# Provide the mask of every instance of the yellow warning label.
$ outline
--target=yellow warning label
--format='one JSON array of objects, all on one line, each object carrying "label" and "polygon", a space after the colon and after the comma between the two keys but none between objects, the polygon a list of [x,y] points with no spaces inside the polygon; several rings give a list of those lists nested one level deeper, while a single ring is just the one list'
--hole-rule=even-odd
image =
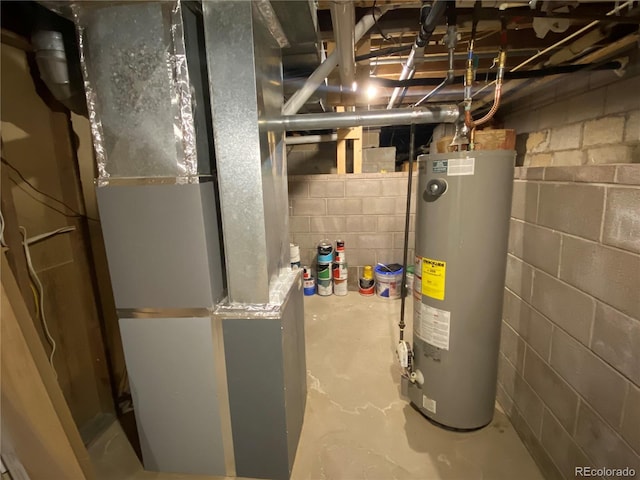
[{"label": "yellow warning label", "polygon": [[446,262],[423,257],[422,262],[422,294],[438,300],[444,300],[445,296],[445,284]]}]

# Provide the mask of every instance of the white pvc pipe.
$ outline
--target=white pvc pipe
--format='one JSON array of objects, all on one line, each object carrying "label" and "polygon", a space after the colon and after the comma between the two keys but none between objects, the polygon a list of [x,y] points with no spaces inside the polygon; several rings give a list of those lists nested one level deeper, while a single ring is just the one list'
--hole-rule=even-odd
[{"label": "white pvc pipe", "polygon": [[[283,107],[283,115],[293,115],[298,112],[306,102],[315,92],[337,65],[339,56],[337,50],[334,50],[326,59],[311,75],[300,89],[293,94]],[[375,14],[367,14],[356,24],[355,31],[355,42],[356,44],[375,23],[374,17]],[[383,15],[389,8],[378,8],[377,11],[377,18]]]}]

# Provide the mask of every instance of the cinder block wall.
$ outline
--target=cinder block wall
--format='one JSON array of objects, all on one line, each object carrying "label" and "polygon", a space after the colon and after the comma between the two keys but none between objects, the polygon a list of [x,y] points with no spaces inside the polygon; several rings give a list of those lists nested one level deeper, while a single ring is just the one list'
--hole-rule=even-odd
[{"label": "cinder block wall", "polygon": [[[291,241],[300,245],[302,264],[313,265],[315,257],[317,244],[324,239],[332,240],[343,239],[346,243],[346,256],[349,267],[350,284],[355,287],[360,271],[357,267],[379,263],[402,263],[408,172],[396,172],[392,173],[376,173],[333,175],[289,175],[290,229]],[[412,203],[409,245],[409,260],[414,257],[415,198]],[[412,188],[414,193],[417,185],[417,173]]]},{"label": "cinder block wall", "polygon": [[630,466],[640,471],[640,165],[604,165],[602,166],[517,168],[514,190],[499,366],[498,400],[548,479],[574,478],[574,466],[615,467]]},{"label": "cinder block wall", "polygon": [[[640,64],[636,58],[627,68],[624,76],[620,79],[613,71],[578,72],[564,76],[532,94],[518,99],[501,109],[500,113],[507,128],[515,128],[517,135],[518,165],[531,166],[553,166],[640,162]],[[520,92],[528,91],[526,86]]]}]

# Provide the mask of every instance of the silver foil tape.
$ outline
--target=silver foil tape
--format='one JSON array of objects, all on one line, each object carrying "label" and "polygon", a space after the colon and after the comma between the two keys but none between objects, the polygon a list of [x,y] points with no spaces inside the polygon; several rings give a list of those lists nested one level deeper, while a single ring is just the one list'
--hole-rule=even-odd
[{"label": "silver foil tape", "polygon": [[80,9],[75,3],[71,5],[72,15],[77,28],[77,32],[80,57],[80,62],[83,76],[86,100],[91,131],[93,139],[94,149],[98,172],[98,180],[108,180],[109,176],[106,167],[106,155],[104,145],[104,139],[102,131],[102,124],[97,109],[97,97],[92,87],[87,70],[87,64],[85,54],[86,50],[85,45],[85,30],[81,23]]},{"label": "silver foil tape", "polygon": [[192,176],[198,174],[196,143],[193,110],[194,106],[191,91],[191,84],[189,78],[182,17],[181,1],[175,3],[162,5],[166,12],[163,16],[165,20],[165,31],[168,33],[171,53],[169,57],[169,64],[170,84],[172,88],[171,98],[174,116],[174,127],[177,158],[183,160],[176,165],[183,172],[183,176]]}]

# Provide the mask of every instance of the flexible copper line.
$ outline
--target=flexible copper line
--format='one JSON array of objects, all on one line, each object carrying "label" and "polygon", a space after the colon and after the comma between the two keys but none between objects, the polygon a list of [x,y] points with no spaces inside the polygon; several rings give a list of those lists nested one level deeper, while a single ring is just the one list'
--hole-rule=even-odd
[{"label": "flexible copper line", "polygon": [[492,119],[498,108],[500,103],[501,94],[502,86],[502,81],[496,83],[494,101],[492,106],[485,116],[477,120],[473,120],[470,110],[465,110],[465,124],[470,128],[474,128],[478,126],[482,125]]}]

